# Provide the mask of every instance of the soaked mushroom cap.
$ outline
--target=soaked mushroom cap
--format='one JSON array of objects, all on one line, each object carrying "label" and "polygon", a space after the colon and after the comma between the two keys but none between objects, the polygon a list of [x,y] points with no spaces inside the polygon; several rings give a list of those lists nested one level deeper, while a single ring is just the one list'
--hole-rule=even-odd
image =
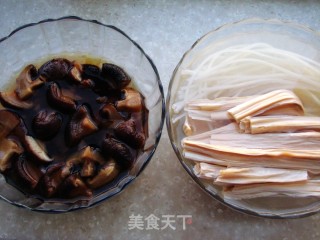
[{"label": "soaked mushroom cap", "polygon": [[85,137],[97,131],[98,129],[97,125],[96,124],[90,114],[89,111],[85,105],[82,105],[78,107],[76,111],[73,115],[70,122],[69,123],[66,130],[66,137],[67,145],[72,146],[76,145],[77,144]]},{"label": "soaked mushroom cap", "polygon": [[122,122],[117,125],[115,129],[115,133],[118,138],[123,141],[129,145],[134,148],[139,148],[143,147],[145,141],[145,137],[143,133],[137,131],[136,124],[136,123],[133,119],[129,119],[129,120]]},{"label": "soaked mushroom cap", "polygon": [[131,82],[131,78],[127,74],[122,68],[114,64],[108,63],[104,63],[102,66],[101,72],[101,76],[108,81],[113,83],[117,89],[121,89],[125,87]]},{"label": "soaked mushroom cap", "polygon": [[47,110],[42,110],[34,117],[32,123],[33,131],[38,139],[45,140],[51,139],[52,138],[57,134],[61,127],[63,118],[61,114],[57,112],[53,112],[49,113],[48,112]]},{"label": "soaked mushroom cap", "polygon": [[82,78],[85,79],[89,79],[92,81],[91,86],[92,84],[94,90],[99,93],[104,94],[111,90],[113,90],[117,89],[117,88],[116,84],[112,81],[103,77],[101,71],[99,67],[91,64],[84,64],[83,67]]},{"label": "soaked mushroom cap", "polygon": [[40,78],[44,81],[52,81],[61,80],[72,79],[78,82],[82,80],[81,76],[82,68],[81,64],[77,63],[76,61],[72,62],[66,59],[62,58],[57,58],[49,61],[42,65],[39,70],[40,76]]},{"label": "soaked mushroom cap", "polygon": [[56,80],[57,79],[61,80],[67,77],[68,74],[72,67],[72,65],[70,61],[66,59],[61,58],[57,58],[52,60],[51,60],[42,65],[39,70],[40,76],[43,80],[48,81]]},{"label": "soaked mushroom cap", "polygon": [[106,158],[109,158],[110,156],[116,160],[118,164],[124,168],[130,168],[132,165],[134,161],[134,157],[130,149],[127,145],[112,137],[108,136],[103,140],[101,147],[103,153]]},{"label": "soaked mushroom cap", "polygon": [[71,98],[71,97],[63,95],[63,94],[60,88],[57,83],[53,82],[53,84],[52,82],[48,88],[47,94],[47,98],[48,102],[54,109],[57,109],[63,112],[72,112],[76,109],[77,105],[76,106],[76,101]]}]

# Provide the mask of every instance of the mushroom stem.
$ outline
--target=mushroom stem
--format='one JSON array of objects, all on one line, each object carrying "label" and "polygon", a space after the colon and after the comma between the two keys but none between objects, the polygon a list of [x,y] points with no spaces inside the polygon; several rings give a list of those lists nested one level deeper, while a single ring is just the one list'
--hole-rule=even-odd
[{"label": "mushroom stem", "polygon": [[20,154],[24,151],[23,150],[17,143],[12,140],[8,139],[3,139],[0,143],[0,172],[3,172],[7,169],[11,167],[11,163],[12,157],[16,155],[16,154]]},{"label": "mushroom stem", "polygon": [[120,111],[137,112],[141,111],[142,107],[142,97],[140,93],[131,88],[127,88],[123,90],[123,91],[125,98],[124,100],[121,100],[116,103],[116,108]]},{"label": "mushroom stem", "polygon": [[62,168],[64,165],[64,163],[60,162],[60,163],[49,166],[44,176],[42,182],[43,180],[45,194],[49,197],[53,196],[58,190],[59,189],[61,184],[65,178],[66,176],[65,177],[62,173]]},{"label": "mushroom stem", "polygon": [[64,189],[61,190],[68,191],[68,196],[71,197],[84,196],[91,197],[92,195],[92,191],[91,191],[80,177],[76,175],[71,175],[67,178],[66,178],[63,184],[64,185]]},{"label": "mushroom stem", "polygon": [[73,65],[69,72],[70,77],[76,81],[79,82],[83,81],[82,80],[81,74],[82,72],[82,65],[76,61],[73,61],[72,63]]},{"label": "mushroom stem", "polygon": [[90,177],[94,175],[95,170],[95,166],[94,162],[89,159],[86,159],[83,164],[82,169],[80,175],[83,177]]},{"label": "mushroom stem", "polygon": [[66,161],[66,165],[63,168],[62,173],[65,177],[66,176],[71,174],[71,168],[76,165],[83,164],[81,172],[81,176],[83,176],[87,177],[92,175],[95,169],[95,163],[98,164],[104,164],[105,162],[104,158],[102,156],[98,150],[93,148],[94,147],[87,146],[71,157]]},{"label": "mushroom stem", "polygon": [[119,171],[118,167],[113,159],[111,160],[103,166],[95,177],[87,181],[88,185],[93,188],[98,188],[115,179],[119,172]]},{"label": "mushroom stem", "polygon": [[41,177],[42,177],[43,173],[41,170],[39,165],[37,165],[31,161],[28,161],[28,160],[24,154],[21,154],[19,157],[17,162],[16,163],[16,168],[22,179],[23,180],[32,188],[34,189],[38,184]]}]

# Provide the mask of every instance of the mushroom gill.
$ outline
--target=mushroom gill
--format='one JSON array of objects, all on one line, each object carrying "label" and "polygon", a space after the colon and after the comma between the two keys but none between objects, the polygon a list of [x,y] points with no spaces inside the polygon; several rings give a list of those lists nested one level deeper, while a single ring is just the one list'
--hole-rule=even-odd
[{"label": "mushroom gill", "polygon": [[27,159],[25,154],[21,154],[18,159],[16,163],[16,168],[19,174],[19,175],[22,179],[24,181],[32,188],[34,189],[38,184],[43,174],[43,173],[41,170],[39,165],[34,163],[33,161],[30,161]]},{"label": "mushroom gill", "polygon": [[36,78],[34,81],[32,78],[37,75],[37,71],[34,65],[29,65],[25,67],[25,68],[16,79],[16,87],[15,91],[20,100],[25,100],[32,96],[34,88],[38,87],[44,83],[40,78]]},{"label": "mushroom gill", "polygon": [[0,100],[3,105],[6,106],[12,107],[18,109],[28,109],[32,107],[33,105],[33,104],[27,101],[23,101],[17,96],[16,92],[12,91],[14,92],[0,92]]}]

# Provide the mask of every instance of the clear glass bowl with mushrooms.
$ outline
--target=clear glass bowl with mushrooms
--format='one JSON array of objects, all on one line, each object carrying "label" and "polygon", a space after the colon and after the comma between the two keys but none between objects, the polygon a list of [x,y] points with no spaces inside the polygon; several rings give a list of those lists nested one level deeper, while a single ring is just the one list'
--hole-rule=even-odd
[{"label": "clear glass bowl with mushrooms", "polygon": [[136,43],[121,31],[112,26],[107,26],[95,21],[89,21],[74,17],[67,17],[61,19],[44,21],[20,28],[0,41],[1,67],[6,72],[0,79],[1,86],[0,99],[1,103],[0,116],[0,182],[1,190],[0,197],[10,203],[37,211],[63,212],[92,206],[122,191],[125,186],[137,177],[151,159],[160,138],[164,116],[164,107],[162,86],[156,69],[151,60]]}]

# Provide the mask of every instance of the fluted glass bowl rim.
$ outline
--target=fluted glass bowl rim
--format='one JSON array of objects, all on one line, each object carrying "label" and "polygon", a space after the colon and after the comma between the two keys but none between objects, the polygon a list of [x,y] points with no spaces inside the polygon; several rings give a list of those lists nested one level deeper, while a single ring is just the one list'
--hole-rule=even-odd
[{"label": "fluted glass bowl rim", "polygon": [[173,133],[174,131],[171,124],[171,115],[170,102],[172,93],[171,90],[174,82],[175,76],[178,70],[183,62],[190,52],[192,52],[197,45],[204,39],[208,36],[225,30],[237,25],[254,24],[277,24],[285,26],[289,28],[297,29],[306,32],[310,33],[320,38],[320,32],[317,31],[308,26],[303,25],[298,23],[276,19],[250,18],[241,20],[224,24],[208,32],[196,40],[189,49],[185,52],[175,68],[171,76],[168,88],[166,99],[166,124],[169,138],[173,149],[179,161],[183,167],[197,185],[207,194],[211,197],[217,200],[224,205],[230,208],[239,212],[258,217],[268,218],[275,219],[291,219],[307,217],[315,214],[320,212],[320,207],[312,211],[305,212],[299,213],[287,214],[289,215],[269,214],[259,213],[253,210],[241,208],[225,201],[224,199],[217,194],[210,192],[188,167],[185,162],[184,158],[179,150],[178,146],[174,139]]},{"label": "fluted glass bowl rim", "polygon": [[66,16],[59,18],[50,18],[42,20],[38,22],[29,23],[21,26],[15,29],[8,35],[0,39],[0,44],[11,39],[9,38],[16,33],[22,30],[32,26],[39,25],[43,23],[63,21],[68,20],[80,21],[92,23],[96,24],[103,27],[109,28],[119,33],[126,38],[145,56],[153,70],[154,71],[158,86],[161,96],[161,119],[158,131],[155,138],[155,143],[153,147],[137,174],[130,179],[127,183],[120,187],[118,186],[116,187],[117,191],[110,195],[105,197],[100,200],[93,203],[87,206],[79,206],[75,208],[63,209],[38,209],[14,202],[4,196],[0,195],[0,199],[1,199],[15,206],[26,209],[36,212],[47,213],[63,213],[70,212],[82,209],[87,209],[91,208],[120,193],[138,177],[143,171],[146,167],[150,161],[155,152],[160,140],[163,128],[165,117],[165,101],[163,88],[158,71],[153,61],[149,55],[145,52],[139,44],[128,36],[125,32],[121,30],[117,27],[113,25],[108,25],[96,20],[90,19],[92,20],[82,18],[77,16]]}]

